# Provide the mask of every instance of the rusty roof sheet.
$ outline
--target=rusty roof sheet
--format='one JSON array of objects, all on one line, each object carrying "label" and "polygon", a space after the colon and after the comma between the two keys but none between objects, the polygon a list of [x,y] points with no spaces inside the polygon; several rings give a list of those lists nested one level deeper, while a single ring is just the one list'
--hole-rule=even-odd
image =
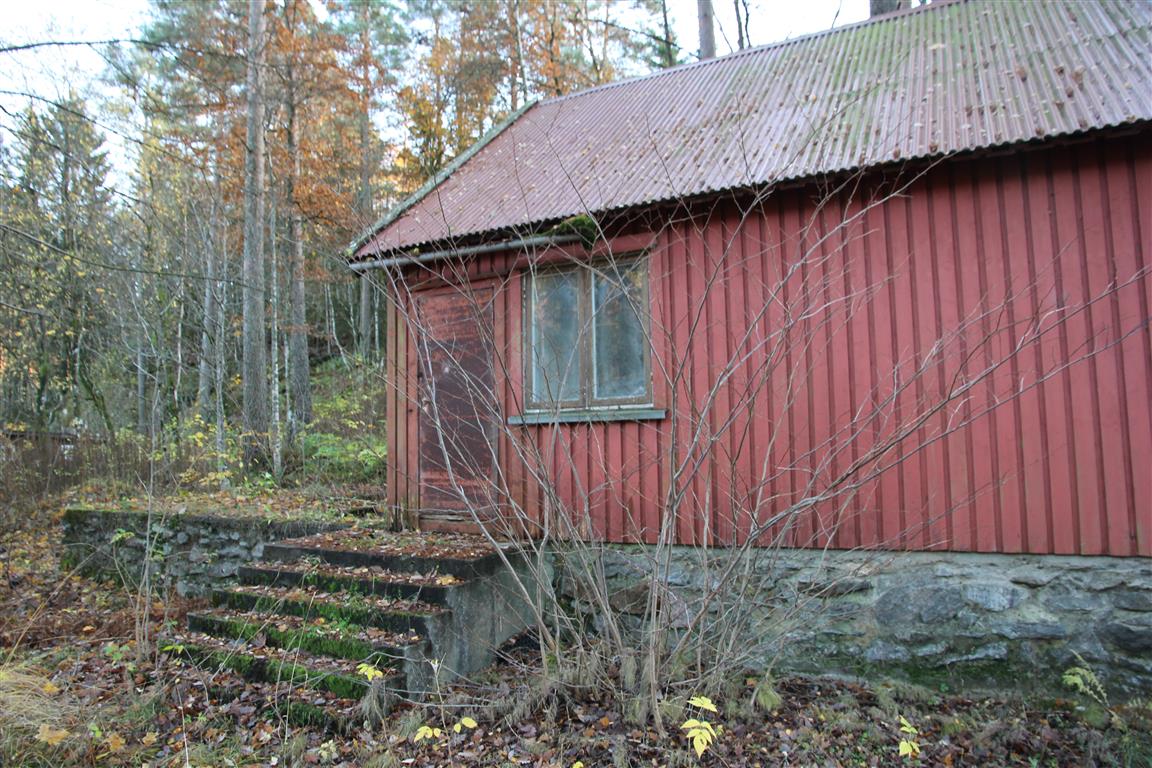
[{"label": "rusty roof sheet", "polygon": [[380,222],[357,245],[357,257],[412,249],[496,230],[529,231],[567,217],[913,159],[1038,139],[1152,119],[1152,4],[1139,0],[1067,2],[956,0],[680,67],[536,103],[481,142],[481,146]]}]

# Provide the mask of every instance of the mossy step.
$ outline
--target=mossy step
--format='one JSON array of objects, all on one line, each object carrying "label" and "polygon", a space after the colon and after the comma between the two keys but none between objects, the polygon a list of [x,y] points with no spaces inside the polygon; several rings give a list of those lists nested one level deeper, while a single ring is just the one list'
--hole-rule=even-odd
[{"label": "mossy step", "polygon": [[309,618],[319,617],[334,622],[345,621],[349,623],[388,630],[394,632],[412,632],[422,636],[428,636],[431,624],[448,613],[436,606],[404,600],[394,600],[373,596],[363,596],[340,592],[332,593],[321,591],[313,587],[285,587],[249,585],[213,590],[213,605],[243,611],[252,611]]},{"label": "mossy step", "polygon": [[341,698],[329,692],[312,689],[284,692],[282,683],[267,683],[252,680],[227,670],[221,670],[212,676],[205,686],[206,695],[218,703],[231,702],[246,702],[257,710],[263,718],[270,720],[284,720],[293,725],[301,727],[317,727],[340,733],[348,733],[363,724],[362,699]]},{"label": "mossy step", "polygon": [[264,561],[292,562],[307,559],[347,567],[379,567],[389,571],[407,573],[434,573],[466,579],[489,575],[496,572],[503,565],[500,554],[484,539],[456,534],[395,533],[379,529],[353,528],[270,543],[265,546],[263,556]]},{"label": "mossy step", "polygon": [[[361,700],[372,689],[365,677],[357,674],[357,663],[340,664],[337,660],[317,656],[298,650],[255,645],[249,642],[223,640],[200,633],[190,633],[186,635],[172,637],[166,644],[169,649],[179,651],[201,667],[213,665],[233,672],[247,679],[260,682],[290,684],[332,693],[342,699]],[[403,675],[391,668],[374,665],[384,676],[382,690],[398,690],[404,687]]]},{"label": "mossy step", "polygon": [[279,648],[298,649],[317,655],[387,665],[406,658],[404,647],[421,643],[423,639],[413,632],[397,633],[340,622],[328,622],[321,617],[311,620],[296,616],[282,616],[257,612],[240,612],[222,608],[188,613],[187,621],[190,630],[221,638],[251,641],[261,637],[265,643]]},{"label": "mossy step", "polygon": [[450,591],[461,584],[467,583],[452,575],[430,576],[389,571],[373,566],[335,566],[330,564],[312,566],[298,563],[268,563],[256,566],[242,566],[238,573],[240,581],[244,585],[311,586],[328,591],[347,591],[361,594],[386,596],[417,600],[431,604],[442,605],[447,603]]}]

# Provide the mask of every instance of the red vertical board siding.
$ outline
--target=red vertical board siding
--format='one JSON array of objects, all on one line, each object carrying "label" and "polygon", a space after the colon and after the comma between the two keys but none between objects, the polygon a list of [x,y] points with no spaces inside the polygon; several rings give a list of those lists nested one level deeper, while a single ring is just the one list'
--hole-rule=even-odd
[{"label": "red vertical board siding", "polygon": [[[797,390],[796,379],[804,377],[807,371],[805,350],[788,340],[795,335],[802,334],[804,325],[802,304],[804,273],[798,266],[802,261],[804,245],[802,235],[803,221],[798,214],[799,203],[790,195],[780,203],[779,235],[781,239],[781,262],[778,266],[782,307],[780,335],[784,350],[779,396],[781,419],[781,452],[778,466],[780,473],[780,491],[776,508],[777,514],[783,514],[798,499],[802,485],[798,475],[807,452],[805,415],[807,403],[806,392]],[[785,546],[805,546],[805,519],[782,518],[778,541]]]},{"label": "red vertical board siding", "polygon": [[[862,294],[869,286],[865,276],[865,255],[862,248],[862,240],[864,233],[864,209],[861,201],[847,198],[844,217],[852,223],[841,231],[841,246],[844,252],[843,290],[847,330],[845,341],[847,347],[844,359],[849,361],[846,377],[847,395],[841,411],[845,419],[852,418],[865,398],[870,384],[869,314]],[[852,499],[846,535],[842,539],[841,547],[857,548],[865,541],[875,541],[875,527],[870,524],[872,516],[865,511],[871,502],[868,493],[854,495]],[[861,461],[872,442],[872,424],[863,424],[844,435],[850,445],[842,463],[844,472]]]},{"label": "red vertical board siding", "polygon": [[717,445],[716,498],[716,538],[721,541],[734,541],[738,531],[738,518],[744,503],[740,493],[741,464],[739,403],[742,396],[743,365],[736,350],[740,346],[745,327],[740,306],[734,303],[738,294],[733,274],[743,275],[743,254],[739,247],[739,212],[734,205],[724,205],[720,229],[721,251],[718,256],[718,267],[721,284],[721,310],[714,319],[717,332],[722,341],[715,353],[720,358],[713,376],[727,382],[719,391],[717,401],[717,429],[721,437]]},{"label": "red vertical board siding", "polygon": [[764,254],[768,248],[764,233],[764,215],[753,215],[746,219],[742,231],[742,250],[744,257],[743,297],[748,336],[748,351],[750,355],[747,390],[752,401],[747,406],[747,437],[746,442],[748,493],[741,544],[765,521],[771,490],[768,482],[771,470],[770,456],[772,421],[770,407],[769,377],[765,368],[770,365],[771,347],[766,328],[769,296],[764,289]]},{"label": "red vertical board siding", "polygon": [[[1114,320],[1121,329],[1152,316],[1148,291],[1150,284],[1147,241],[1141,243],[1141,214],[1152,209],[1152,200],[1138,200],[1134,171],[1128,174],[1112,173],[1106,175],[1117,283],[1123,286],[1113,305]],[[1117,361],[1123,382],[1122,403],[1125,413],[1122,419],[1129,456],[1152,457],[1152,327],[1146,322],[1140,331],[1130,334],[1119,342],[1120,349]],[[1129,491],[1128,549],[1134,554],[1148,554],[1148,540],[1152,519],[1147,500],[1152,498],[1152,473],[1126,462],[1126,481]],[[1127,154],[1124,148],[1109,147],[1104,168],[1124,166]],[[1145,218],[1143,236],[1149,235],[1148,223]],[[1144,183],[1148,183],[1149,173],[1144,173]],[[1143,552],[1139,548],[1139,542],[1146,543]]]},{"label": "red vertical board siding", "polygon": [[[1086,305],[1087,293],[1082,265],[1087,258],[1083,244],[1078,175],[1074,155],[1068,154],[1053,157],[1052,182],[1055,199],[1053,212],[1058,252],[1056,257],[1059,308],[1068,318],[1062,328],[1066,346],[1061,357],[1065,360],[1084,357],[1088,353],[1092,334],[1092,311]],[[1074,511],[1078,554],[1102,554],[1101,522],[1092,512],[1102,501],[1102,489],[1098,486],[1097,452],[1093,406],[1097,396],[1092,360],[1088,359],[1069,367],[1065,378],[1069,401],[1069,443],[1072,449],[1072,471],[1076,487]]]},{"label": "red vertical board siding", "polygon": [[764,401],[763,395],[756,391],[756,363],[761,357],[757,350],[757,324],[754,319],[749,303],[749,294],[755,290],[754,283],[758,275],[758,253],[750,243],[755,219],[749,219],[743,210],[737,210],[732,251],[737,261],[734,278],[731,282],[730,315],[733,319],[733,327],[730,333],[739,364],[732,389],[732,406],[734,415],[733,440],[736,459],[730,485],[733,497],[731,513],[734,542],[744,543],[750,535],[756,511],[755,479],[757,475],[754,448],[752,444],[753,422],[756,406]]},{"label": "red vertical board siding", "polygon": [[[858,245],[862,232],[860,224],[861,209],[859,203],[843,192],[840,197],[841,214],[848,225],[839,228],[835,244],[840,250],[841,277],[835,284],[841,303],[840,313],[845,327],[841,339],[842,347],[836,358],[847,361],[847,370],[835,378],[841,388],[835,422],[840,433],[841,455],[836,472],[838,477],[849,470],[861,457],[862,442],[867,442],[867,430],[849,430],[845,425],[853,421],[859,394],[859,378],[866,374],[867,353],[864,347],[866,315],[856,310],[860,307],[854,289],[857,283],[863,285],[862,277],[858,273],[863,267]],[[860,545],[863,495],[853,495],[840,505],[841,515],[837,546],[844,548],[854,548]],[[859,438],[852,438],[853,431]]]},{"label": "red vertical board siding", "polygon": [[[585,534],[619,542],[655,542],[665,525],[672,540],[685,544],[736,542],[851,466],[858,466],[859,492],[834,498],[766,529],[760,541],[797,546],[931,548],[966,551],[1130,555],[1152,555],[1152,355],[1150,255],[1152,251],[1152,151],[1136,137],[944,163],[913,180],[870,179],[837,198],[821,200],[815,188],[776,191],[749,210],[731,201],[696,205],[660,230],[648,260],[655,407],[668,409],[665,420],[516,428],[500,440],[501,490],[529,518],[529,533],[555,529],[547,515],[568,514]],[[388,307],[388,498],[392,504],[414,506],[418,420],[414,337],[405,326],[407,300]],[[523,296],[514,253],[475,258],[466,265],[471,280],[497,274],[496,337],[498,390],[506,416],[523,410]],[[679,516],[668,519],[669,483],[680,469]],[[551,510],[534,474],[549,477],[563,510]],[[919,420],[926,406],[956,389],[963,393],[946,407]],[[905,438],[881,454],[873,451],[904,432]]]},{"label": "red vertical board siding", "polygon": [[[950,190],[945,176],[937,175],[931,179],[931,194],[927,196],[926,210],[929,244],[931,288],[933,299],[930,303],[933,333],[935,339],[944,338],[948,331],[958,325],[951,261],[955,240],[948,205]],[[930,516],[929,540],[932,547],[944,549],[954,541],[953,514],[955,503],[953,492],[955,452],[956,445],[949,431],[949,414],[947,410],[932,419],[931,431],[935,441],[932,446],[933,468],[932,508]],[[946,360],[936,359],[933,366],[933,374],[929,382],[929,394],[939,401],[947,397],[948,381]]]},{"label": "red vertical board siding", "polygon": [[[810,222],[813,232],[809,241],[813,257],[809,280],[808,314],[813,316],[811,329],[813,336],[809,349],[811,361],[810,385],[806,387],[811,408],[809,426],[811,457],[809,463],[809,476],[819,484],[828,483],[836,456],[835,431],[832,424],[835,405],[836,362],[832,350],[833,337],[837,321],[838,310],[829,289],[836,258],[835,251],[828,238],[836,232],[828,227],[828,211],[835,202],[831,201],[817,210]],[[831,499],[814,507],[811,516],[812,530],[810,546],[837,547],[832,529],[836,499]]]},{"label": "red vertical board siding", "polygon": [[[1134,231],[1135,248],[1133,256],[1141,275],[1136,291],[1137,299],[1129,299],[1124,310],[1130,311],[1135,303],[1139,306],[1137,318],[1152,318],[1152,223],[1146,219],[1147,211],[1152,210],[1152,173],[1145,149],[1138,172],[1134,162],[1122,164],[1129,169],[1131,195],[1134,209],[1130,221]],[[1148,432],[1139,438],[1138,443],[1146,449],[1142,452],[1132,451],[1135,456],[1152,456],[1152,361],[1152,324],[1145,323],[1142,334],[1134,334],[1129,339],[1132,356],[1142,362],[1142,368],[1133,378],[1130,402],[1142,404],[1146,419],[1134,420],[1132,424],[1134,430],[1147,428]],[[1136,547],[1140,555],[1152,555],[1152,514],[1147,514],[1147,507],[1152,505],[1152,473],[1141,471],[1138,475],[1139,480],[1137,500]]]},{"label": "red vertical board siding", "polygon": [[[1055,538],[1052,510],[1053,506],[1049,432],[1047,428],[1047,384],[1043,380],[1044,343],[1038,343],[1018,361],[1021,369],[1019,385],[1023,393],[1020,405],[1020,453],[1024,478],[1022,511],[1028,521],[1027,551],[1033,553],[1053,551]],[[1008,191],[1009,219],[1016,224],[1011,240],[1020,249],[1015,259],[1017,279],[1015,284],[1019,304],[1029,324],[1023,332],[1040,333],[1040,324],[1032,319],[1039,316],[1042,299],[1051,293],[1044,288],[1050,281],[1037,272],[1035,254],[1042,234],[1037,232],[1033,198],[1040,194],[1028,176],[1034,171],[1027,158],[1019,158],[1011,167],[1012,178],[1006,180]],[[1035,514],[1028,515],[1028,510],[1036,510]]]},{"label": "red vertical board siding", "polygon": [[[1103,188],[1097,160],[1098,144],[1085,147],[1078,155],[1079,196],[1078,203],[1082,213],[1083,260],[1081,264],[1087,300],[1091,301],[1089,349],[1093,351],[1110,350],[1116,342],[1111,307],[1114,297],[1109,290],[1114,278],[1106,209],[1103,205]],[[1092,405],[1101,509],[1116,510],[1116,515],[1098,515],[1100,525],[1101,553],[1115,551],[1117,534],[1125,539],[1127,522],[1126,485],[1123,472],[1125,447],[1122,437],[1121,414],[1116,363],[1121,357],[1112,349],[1105,356],[1092,358],[1093,394]],[[1102,435],[1114,435],[1113,439],[1098,439]]]},{"label": "red vertical board siding", "polygon": [[[935,327],[935,287],[932,282],[932,242],[929,224],[929,200],[933,193],[925,180],[925,193],[909,197],[907,209],[909,238],[908,263],[912,325],[912,359],[915,370],[923,372],[916,379],[914,408],[918,409],[932,398],[933,385],[937,371],[932,352],[933,342],[941,337]],[[927,482],[929,477],[943,477],[942,467],[936,466],[934,460],[939,444],[930,440],[931,430],[937,426],[936,419],[930,419],[916,430],[912,446],[918,480],[915,493],[911,498],[910,513],[915,516],[913,547],[920,549],[931,548],[939,543],[931,536],[934,526],[933,516],[939,514],[938,494],[943,490],[943,484]]]}]

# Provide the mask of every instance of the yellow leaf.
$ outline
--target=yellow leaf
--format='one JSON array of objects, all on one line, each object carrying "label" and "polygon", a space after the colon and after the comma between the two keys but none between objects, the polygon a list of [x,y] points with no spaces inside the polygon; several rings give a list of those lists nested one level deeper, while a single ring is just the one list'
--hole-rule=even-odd
[{"label": "yellow leaf", "polygon": [[702,696],[694,696],[689,699],[688,703],[701,709],[715,713],[719,712],[717,708],[710,698]]},{"label": "yellow leaf", "polygon": [[709,738],[704,733],[698,733],[693,739],[693,746],[699,758],[702,757],[703,753],[708,749],[710,742]]},{"label": "yellow leaf", "polygon": [[707,733],[711,736],[715,736],[716,732],[712,725],[708,722],[694,719],[689,719],[680,727],[690,733],[686,734],[691,738],[697,731]]},{"label": "yellow leaf", "polygon": [[456,723],[453,727],[454,732],[458,734],[460,733],[462,728],[461,723]]},{"label": "yellow leaf", "polygon": [[120,751],[126,744],[125,739],[117,733],[114,732],[109,734],[106,740],[107,747],[112,752]]},{"label": "yellow leaf", "polygon": [[440,728],[433,728],[423,724],[416,732],[413,737],[413,742],[418,743],[424,740],[430,740],[441,737],[442,732]]},{"label": "yellow leaf", "polygon": [[584,763],[581,761],[577,761],[570,767],[573,768],[584,768]]},{"label": "yellow leaf", "polygon": [[375,679],[383,677],[383,673],[373,665],[365,663],[360,663],[357,668],[357,673],[365,677],[370,682]]},{"label": "yellow leaf", "polygon": [[49,695],[54,695],[60,691],[59,687],[55,685],[52,681],[45,681],[41,687],[44,692]]},{"label": "yellow leaf", "polygon": [[446,575],[436,578],[436,584],[442,586],[447,586],[455,584],[459,582],[459,581],[455,576],[451,575]]},{"label": "yellow leaf", "polygon": [[60,729],[56,729],[46,724],[41,724],[36,735],[36,739],[53,747],[58,745],[71,735],[68,730]]},{"label": "yellow leaf", "polygon": [[916,742],[907,740],[902,740],[899,745],[899,755],[902,757],[915,757],[920,755],[920,747]]},{"label": "yellow leaf", "polygon": [[158,733],[154,731],[148,733],[141,738],[141,743],[145,746],[151,746],[157,742],[158,738]]},{"label": "yellow leaf", "polygon": [[478,725],[476,721],[472,717],[465,716],[460,719],[460,724],[467,728],[471,729],[475,729]]}]

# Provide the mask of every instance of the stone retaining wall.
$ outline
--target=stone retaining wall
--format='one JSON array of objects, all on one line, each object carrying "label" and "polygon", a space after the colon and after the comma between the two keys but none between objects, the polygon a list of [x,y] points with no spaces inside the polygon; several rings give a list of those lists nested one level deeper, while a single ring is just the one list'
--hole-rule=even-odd
[{"label": "stone retaining wall", "polygon": [[[749,568],[752,589],[737,605],[751,620],[748,644],[765,658],[779,658],[779,667],[799,671],[902,678],[937,688],[1016,688],[1059,691],[1061,675],[1081,655],[1118,697],[1146,696],[1152,688],[1152,558],[1130,558],[990,555],[959,553],[881,553],[785,550],[755,552]],[[688,619],[705,609],[715,614],[726,607],[723,587],[709,600],[704,596],[721,585],[718,568],[727,560],[718,550],[673,549],[665,579],[668,597]],[[654,571],[651,548],[613,547],[603,552],[602,564],[615,607],[626,612],[643,613],[645,584]],[[561,590],[578,609],[595,614],[568,566],[561,566]]]},{"label": "stone retaining wall", "polygon": [[283,521],[226,518],[221,516],[153,513],[150,526],[147,512],[106,510],[91,508],[70,508],[64,512],[62,567],[78,569],[85,575],[113,576],[132,586],[138,585],[142,577],[147,552],[153,560],[152,581],[159,592],[173,591],[181,596],[201,596],[232,579],[239,566],[260,558],[265,544],[272,541],[346,527],[345,523],[317,521]]}]

